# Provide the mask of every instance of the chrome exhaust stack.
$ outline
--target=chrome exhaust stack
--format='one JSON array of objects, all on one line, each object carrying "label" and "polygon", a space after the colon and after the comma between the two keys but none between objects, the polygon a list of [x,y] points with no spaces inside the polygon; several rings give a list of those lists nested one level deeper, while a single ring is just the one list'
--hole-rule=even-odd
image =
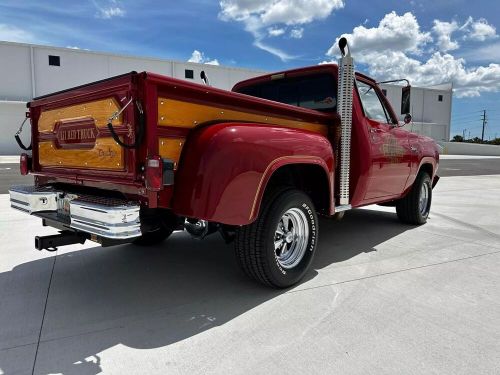
[{"label": "chrome exhaust stack", "polygon": [[341,120],[341,134],[340,157],[340,206],[336,206],[336,212],[341,212],[351,209],[349,202],[349,192],[350,158],[352,123],[353,89],[354,87],[354,61],[351,56],[351,52],[346,38],[341,37],[338,44],[342,55],[338,62],[338,101],[337,110]]}]

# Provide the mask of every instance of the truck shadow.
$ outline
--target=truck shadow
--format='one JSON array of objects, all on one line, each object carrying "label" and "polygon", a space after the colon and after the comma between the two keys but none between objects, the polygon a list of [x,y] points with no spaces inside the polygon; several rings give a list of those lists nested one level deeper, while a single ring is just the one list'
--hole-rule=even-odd
[{"label": "truck shadow", "polygon": [[[35,373],[94,374],[101,372],[99,353],[120,344],[138,349],[161,348],[222,325],[244,313],[286,292],[265,288],[246,278],[237,268],[231,245],[227,245],[216,235],[201,241],[192,240],[186,233],[176,233],[160,247],[146,249],[130,245],[104,249],[97,247],[57,255],[38,354]],[[412,228],[399,224],[395,214],[371,210],[352,210],[340,223],[324,219],[320,220],[321,232],[319,247],[313,268],[306,279],[315,278],[318,269],[347,260],[361,253],[374,251],[375,246]],[[5,290],[12,280],[30,279],[30,274],[44,267],[52,268],[53,257],[17,265],[13,270],[0,274],[1,289]],[[18,302],[9,307],[2,302],[0,325],[10,325],[14,316],[25,314],[23,303]],[[18,372],[19,359],[4,354],[0,368],[7,374]],[[29,296],[31,285],[27,282],[15,287],[20,296]],[[171,359],[164,357],[163,362],[168,363]]]}]

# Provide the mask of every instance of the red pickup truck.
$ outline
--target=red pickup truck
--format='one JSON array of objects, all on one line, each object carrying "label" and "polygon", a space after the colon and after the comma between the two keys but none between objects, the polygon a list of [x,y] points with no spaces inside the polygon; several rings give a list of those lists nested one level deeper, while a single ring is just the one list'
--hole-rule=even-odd
[{"label": "red pickup truck", "polygon": [[35,175],[35,186],[14,186],[9,190],[12,207],[42,218],[43,224],[59,229],[59,235],[35,237],[36,249],[55,250],[59,246],[92,240],[106,246],[131,242],[142,245],[159,244],[175,230],[186,230],[199,239],[217,231],[228,241],[234,241],[238,263],[249,276],[269,286],[287,287],[301,280],[311,263],[318,243],[318,216],[339,217],[347,210],[375,203],[394,206],[401,222],[419,225],[425,223],[431,207],[432,189],[437,181],[438,149],[433,140],[402,130],[395,112],[373,79],[353,71],[352,59],[345,53],[338,64],[323,65],[266,75],[238,83],[230,92],[154,74],[134,72],[37,98],[28,104],[33,152],[21,155],[21,173]]}]

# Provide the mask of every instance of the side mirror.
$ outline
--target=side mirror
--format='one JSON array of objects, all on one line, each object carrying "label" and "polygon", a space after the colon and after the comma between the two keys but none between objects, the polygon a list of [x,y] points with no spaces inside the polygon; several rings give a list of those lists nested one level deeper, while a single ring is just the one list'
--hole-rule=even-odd
[{"label": "side mirror", "polygon": [[404,118],[404,124],[406,125],[412,122],[412,118],[411,114],[407,113],[405,117]]},{"label": "side mirror", "polygon": [[401,114],[406,114],[410,113],[410,107],[411,91],[411,87],[412,86],[408,85],[402,88],[401,111]]},{"label": "side mirror", "polygon": [[201,71],[200,76],[200,77],[203,81],[206,84],[204,85],[210,86],[210,85],[207,74],[206,75],[205,71]]}]

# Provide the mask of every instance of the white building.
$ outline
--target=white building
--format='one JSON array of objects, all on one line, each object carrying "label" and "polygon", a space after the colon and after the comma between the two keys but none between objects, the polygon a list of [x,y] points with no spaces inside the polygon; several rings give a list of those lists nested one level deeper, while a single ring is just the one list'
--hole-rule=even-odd
[{"label": "white building", "polygon": [[[202,70],[206,72],[212,85],[219,88],[229,90],[239,81],[264,74],[262,71],[150,58],[119,55],[67,48],[52,47],[0,41],[0,155],[16,155],[21,152],[13,137],[23,119],[27,101],[35,97],[87,83],[132,71],[148,71],[194,82],[202,83],[200,76]],[[431,88],[411,88],[411,111],[415,124],[406,127],[416,132],[430,136],[439,141],[449,140],[452,96],[451,87],[435,87]],[[383,85],[388,97],[398,113],[401,106],[401,86]],[[22,137],[26,144],[30,143],[28,127]]]},{"label": "white building", "polygon": [[[419,134],[425,135],[430,137],[437,141],[449,142],[450,138],[451,124],[452,97],[452,83],[435,86],[425,87],[411,87],[410,92],[410,113],[413,119],[412,123],[405,126],[405,128]],[[403,87],[398,85],[382,84],[381,88],[386,95],[400,119],[403,120],[405,113],[402,113],[402,93]]]},{"label": "white building", "polygon": [[[201,71],[205,71],[212,85],[219,88],[230,90],[236,82],[263,74],[265,72],[253,70],[151,58],[127,56],[67,48],[51,47],[0,41],[0,155],[15,155],[22,153],[13,137],[19,126],[23,120],[26,109],[26,102],[35,97],[132,71],[147,71],[187,80],[199,83],[203,83],[200,77]],[[29,144],[29,126],[22,136],[25,144]]]}]

